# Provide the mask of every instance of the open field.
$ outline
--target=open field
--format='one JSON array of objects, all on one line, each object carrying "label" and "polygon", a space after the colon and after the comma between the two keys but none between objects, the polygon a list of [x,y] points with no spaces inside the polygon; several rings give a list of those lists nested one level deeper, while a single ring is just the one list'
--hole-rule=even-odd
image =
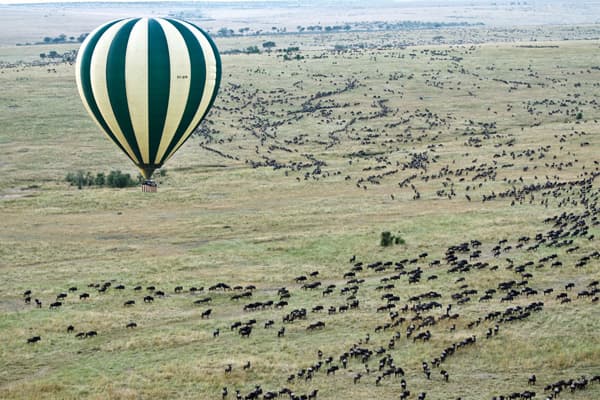
[{"label": "open field", "polygon": [[[205,123],[168,164],[157,194],[141,193],[139,189],[76,188],[63,181],[69,171],[109,172],[112,168],[136,174],[130,162],[101,134],[85,112],[77,95],[73,67],[68,63],[32,66],[40,52],[72,50],[75,45],[0,47],[0,147],[0,273],[0,399],[221,398],[225,386],[228,400],[250,395],[257,385],[286,399],[318,392],[317,399],[398,399],[406,388],[409,398],[481,400],[535,391],[535,399],[545,399],[558,386],[561,397],[576,400],[600,399],[600,356],[599,252],[600,40],[561,40],[563,32],[587,39],[598,33],[598,26],[527,28],[515,43],[484,43],[487,36],[508,35],[503,29],[443,30],[445,44],[438,44],[440,32],[363,32],[219,38],[219,49],[241,49],[273,40],[278,44],[271,53],[223,55],[223,79],[219,97]],[[384,230],[403,239],[385,248],[379,241]],[[249,337],[242,337],[236,323],[253,327]],[[61,292],[67,295],[57,309],[48,308]],[[526,41],[532,32],[549,40]],[[527,383],[532,373],[538,378],[534,386]],[[423,368],[424,361],[432,373],[429,380]],[[544,389],[562,380],[573,382]],[[301,315],[290,323],[285,316]]]}]

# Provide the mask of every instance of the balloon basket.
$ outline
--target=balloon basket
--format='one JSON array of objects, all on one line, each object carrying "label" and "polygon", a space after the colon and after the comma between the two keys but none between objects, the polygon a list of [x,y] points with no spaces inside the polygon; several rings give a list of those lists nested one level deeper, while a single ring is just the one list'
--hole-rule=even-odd
[{"label": "balloon basket", "polygon": [[155,181],[151,180],[145,180],[142,184],[142,192],[149,193],[156,193],[157,191],[157,185]]}]

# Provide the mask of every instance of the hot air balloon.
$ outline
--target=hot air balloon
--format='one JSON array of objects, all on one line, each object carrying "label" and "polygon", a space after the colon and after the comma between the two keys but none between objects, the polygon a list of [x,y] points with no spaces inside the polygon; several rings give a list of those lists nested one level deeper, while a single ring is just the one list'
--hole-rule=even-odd
[{"label": "hot air balloon", "polygon": [[169,18],[128,18],[109,22],[97,28],[83,42],[79,51],[76,64],[76,80],[80,96],[87,111],[105,133],[131,160],[140,170],[145,179],[149,180],[154,170],[161,167],[185,142],[204,118],[214,102],[221,80],[221,60],[215,44],[205,32],[191,23]]}]

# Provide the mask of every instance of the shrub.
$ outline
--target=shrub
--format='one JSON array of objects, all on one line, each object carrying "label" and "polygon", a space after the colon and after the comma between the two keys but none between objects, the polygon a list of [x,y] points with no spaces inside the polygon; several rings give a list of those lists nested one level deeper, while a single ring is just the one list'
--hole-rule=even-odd
[{"label": "shrub", "polygon": [[98,173],[96,176],[94,183],[97,186],[104,186],[106,182],[106,178],[104,173]]},{"label": "shrub", "polygon": [[258,47],[256,46],[250,46],[246,48],[244,52],[247,54],[260,54],[260,51]]},{"label": "shrub", "polygon": [[386,247],[387,247],[393,244],[393,240],[394,238],[390,231],[385,231],[381,233],[381,240],[380,242],[381,246]]},{"label": "shrub", "polygon": [[70,183],[73,186],[77,186],[80,190],[84,186],[90,186],[94,184],[94,181],[90,172],[85,173],[84,171],[80,170],[75,173],[68,173],[66,176],[66,181]]},{"label": "shrub", "polygon": [[134,186],[138,183],[132,179],[130,174],[126,173],[123,173],[119,170],[112,170],[109,174],[106,180],[107,186],[115,188],[122,188],[132,186]]},{"label": "shrub", "polygon": [[[91,172],[85,172],[81,170],[74,173],[72,172],[67,173],[65,180],[70,183],[71,186],[77,186],[80,190],[85,186],[106,186],[116,188],[121,188],[133,186],[140,184],[142,180],[141,175],[140,175],[134,180],[129,173],[123,173],[119,170],[113,170],[106,176],[103,172],[98,173],[94,176]],[[162,176],[166,176],[166,171],[160,175]]]},{"label": "shrub", "polygon": [[403,245],[406,243],[404,239],[400,236],[394,236],[391,232],[387,231],[383,231],[382,233],[381,231],[381,236],[380,245],[383,247],[388,247],[394,244],[398,244]]}]

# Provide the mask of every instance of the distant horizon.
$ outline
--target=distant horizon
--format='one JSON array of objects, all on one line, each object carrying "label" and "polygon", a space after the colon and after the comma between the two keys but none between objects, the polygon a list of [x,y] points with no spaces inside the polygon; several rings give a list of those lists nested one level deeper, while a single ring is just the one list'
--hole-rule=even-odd
[{"label": "distant horizon", "polygon": [[[246,2],[250,3],[271,2],[283,3],[288,2],[302,3],[302,0],[0,0],[0,5],[41,4],[45,4],[84,3],[126,3],[169,2],[205,3],[231,3]],[[464,2],[467,0],[382,0],[392,3],[444,3],[448,4]],[[360,0],[340,0],[340,2],[357,2]],[[470,0],[470,3],[476,3],[488,0]],[[317,0],[306,0],[306,2],[315,1]]]},{"label": "distant horizon", "polygon": [[[0,0],[0,5],[23,5],[46,4],[62,4],[93,3],[265,3],[269,2],[276,3],[295,3],[300,5],[304,3],[319,2],[319,0]],[[372,0],[376,3],[412,3],[418,6],[425,5],[428,7],[432,6],[465,5],[492,5],[495,3],[510,3],[510,0]],[[563,0],[521,0],[519,6],[534,6],[538,3],[559,3]],[[364,3],[364,0],[339,0],[338,3]],[[333,4],[334,0],[326,0],[326,2]]]},{"label": "distant horizon", "polygon": [[[0,0],[0,4],[8,5],[11,4],[50,4],[54,3],[58,4],[65,3],[136,3],[159,2],[169,2],[208,3],[212,2],[219,3],[253,2],[290,2],[295,0]],[[410,2],[416,0],[388,0],[392,2]],[[439,0],[442,1],[454,1],[452,0]]]},{"label": "distant horizon", "polygon": [[[158,2],[217,2],[221,3],[228,2],[260,2],[266,0],[0,0],[0,5],[37,4],[50,4],[54,3],[58,4],[65,3],[135,3]],[[291,0],[269,0],[267,1],[280,2],[290,1]]]},{"label": "distant horizon", "polygon": [[[67,3],[135,3],[158,2],[252,2],[265,1],[263,0],[194,0],[0,0],[0,5],[37,4],[50,4],[54,3],[58,4]],[[268,0],[270,1],[281,2],[290,0]]]}]

